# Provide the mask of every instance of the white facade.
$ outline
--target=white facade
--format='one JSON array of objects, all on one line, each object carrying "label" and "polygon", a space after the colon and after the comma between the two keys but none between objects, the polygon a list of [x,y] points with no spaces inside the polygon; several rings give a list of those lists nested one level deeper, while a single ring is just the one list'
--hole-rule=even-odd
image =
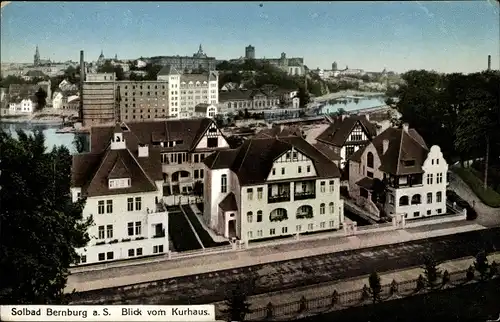
[{"label": "white facade", "polygon": [[25,114],[30,114],[34,112],[35,106],[37,104],[30,99],[22,99],[19,103],[15,103],[15,102],[9,104],[9,113],[14,114],[20,113]]},{"label": "white facade", "polygon": [[55,92],[52,99],[52,107],[55,109],[62,109],[63,107],[63,99],[64,95],[60,92]]},{"label": "white facade", "polygon": [[[242,242],[280,236],[335,229],[339,229],[344,220],[343,207],[343,202],[340,198],[340,178],[316,178],[316,171],[314,163],[306,156],[293,148],[276,159],[272,169],[265,183],[241,186],[236,174],[231,169],[223,169],[211,170],[207,167],[204,187],[205,209],[204,219],[212,229],[228,238],[233,237],[239,238]],[[234,194],[238,210],[228,211],[223,211],[219,205],[230,193]]]}]

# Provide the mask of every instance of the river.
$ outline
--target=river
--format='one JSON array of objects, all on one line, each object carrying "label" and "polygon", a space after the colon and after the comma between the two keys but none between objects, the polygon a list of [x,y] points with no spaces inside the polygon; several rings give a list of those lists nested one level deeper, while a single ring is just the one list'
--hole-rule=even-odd
[{"label": "river", "polygon": [[371,97],[347,98],[339,98],[330,100],[326,102],[321,103],[317,106],[320,108],[320,114],[328,114],[337,112],[340,109],[351,112],[353,111],[367,109],[376,107],[385,106],[385,98],[381,96]]},{"label": "river", "polygon": [[73,133],[69,133],[59,134],[55,132],[61,127],[58,125],[37,124],[19,123],[6,123],[0,122],[0,128],[6,131],[11,133],[13,137],[17,138],[17,133],[15,132],[19,129],[23,130],[26,134],[34,134],[35,130],[40,130],[45,136],[45,144],[48,150],[51,150],[53,146],[58,146],[62,145],[68,148],[71,154],[75,154],[76,152],[75,146],[73,145],[74,135]]}]

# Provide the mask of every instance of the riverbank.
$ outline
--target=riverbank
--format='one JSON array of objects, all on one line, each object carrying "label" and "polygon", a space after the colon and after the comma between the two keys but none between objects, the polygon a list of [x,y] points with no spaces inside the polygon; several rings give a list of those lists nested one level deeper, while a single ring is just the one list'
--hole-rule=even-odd
[{"label": "riverbank", "polygon": [[25,114],[1,115],[0,122],[4,123],[17,124],[27,124],[60,125],[65,122],[72,119],[77,117],[78,112],[74,110],[64,110],[49,108],[44,108],[43,110],[35,112],[31,114]]},{"label": "riverbank", "polygon": [[54,125],[61,125],[63,122],[63,118],[59,117],[53,117],[33,118],[23,117],[13,118],[8,117],[10,118],[1,117],[0,122],[9,124],[33,124]]},{"label": "riverbank", "polygon": [[333,99],[337,99],[349,97],[357,97],[361,99],[363,98],[367,98],[385,96],[385,93],[381,92],[367,92],[351,90],[345,90],[347,91],[342,91],[334,93],[330,93],[319,97],[315,97],[314,100],[315,103],[323,102],[328,101]]}]

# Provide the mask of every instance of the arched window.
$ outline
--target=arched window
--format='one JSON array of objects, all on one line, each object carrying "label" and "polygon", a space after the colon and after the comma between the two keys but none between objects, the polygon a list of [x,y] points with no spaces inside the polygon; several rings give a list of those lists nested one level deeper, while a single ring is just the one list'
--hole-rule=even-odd
[{"label": "arched window", "polygon": [[253,214],[250,210],[248,213],[247,211],[247,221],[248,223],[252,223],[253,221]]},{"label": "arched window", "polygon": [[264,213],[260,210],[258,211],[257,212],[257,220],[255,221],[259,222],[262,222],[263,214]]},{"label": "arched window", "polygon": [[334,203],[332,202],[329,203],[329,208],[330,214],[333,214],[334,212]]},{"label": "arched window", "polygon": [[271,211],[270,216],[270,221],[272,222],[285,220],[288,218],[286,209],[282,208],[278,208]]},{"label": "arched window", "polygon": [[409,200],[408,196],[403,196],[401,197],[400,197],[399,201],[399,205],[401,206],[405,206],[409,204]]},{"label": "arched window", "polygon": [[367,167],[372,168],[374,167],[374,157],[372,152],[368,152],[367,157]]},{"label": "arched window", "polygon": [[309,218],[313,218],[313,210],[312,206],[308,205],[305,205],[301,206],[297,209],[296,216],[297,219]]},{"label": "arched window", "polygon": [[326,204],[322,203],[320,205],[320,214],[325,214],[325,205]]},{"label": "arched window", "polygon": [[411,203],[413,205],[417,204],[421,204],[421,196],[420,194],[416,194],[412,196]]},{"label": "arched window", "polygon": [[221,193],[226,193],[227,191],[227,176],[228,175],[224,174],[222,175],[221,176]]}]

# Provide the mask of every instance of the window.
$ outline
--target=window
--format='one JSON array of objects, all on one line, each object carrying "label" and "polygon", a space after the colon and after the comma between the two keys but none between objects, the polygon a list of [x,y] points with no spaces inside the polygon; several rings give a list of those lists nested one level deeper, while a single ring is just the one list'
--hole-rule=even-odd
[{"label": "window", "polygon": [[81,259],[81,263],[84,263],[82,264],[86,263],[86,260],[87,256],[86,255],[82,255],[80,261]]},{"label": "window", "polygon": [[221,193],[226,193],[227,191],[227,176],[228,175],[224,174],[222,175],[221,176]]},{"label": "window", "polygon": [[198,179],[199,177],[199,172],[196,168],[196,170],[194,170],[194,179]]},{"label": "window", "polygon": [[437,203],[442,202],[442,194],[441,192],[437,192],[436,195],[436,201]]},{"label": "window", "polygon": [[214,148],[218,147],[218,138],[207,138],[207,147],[210,148]]},{"label": "window", "polygon": [[320,224],[320,228],[324,229],[326,226],[326,222],[321,222]]},{"label": "window", "polygon": [[142,231],[141,226],[141,222],[139,221],[137,222],[135,222],[135,235],[141,235],[142,232],[140,231]]},{"label": "window", "polygon": [[325,181],[322,181],[320,184],[320,192],[325,192],[326,190],[326,185]]},{"label": "window", "polygon": [[142,256],[142,248],[137,248],[136,251],[136,255],[138,256]]},{"label": "window", "polygon": [[314,229],[314,225],[315,224],[311,223],[309,224],[308,225],[308,230],[313,230]]},{"label": "window", "polygon": [[270,230],[270,235],[275,235],[275,229],[273,228],[271,229]]},{"label": "window", "polygon": [[107,260],[112,260],[114,257],[114,253],[112,252],[107,252],[106,256],[107,258]]},{"label": "window", "polygon": [[285,173],[285,168],[283,168],[285,167],[281,168],[281,174],[284,175]]},{"label": "window", "polygon": [[334,204],[335,203],[331,202],[329,204],[329,208],[330,214],[333,214],[334,212],[334,207],[335,209]]},{"label": "window", "polygon": [[296,232],[300,232],[301,230],[301,225],[296,225]]},{"label": "window", "polygon": [[436,164],[439,164],[439,159],[436,159]]},{"label": "window", "polygon": [[442,183],[443,179],[443,173],[438,173],[436,177],[436,183]]},{"label": "window", "polygon": [[433,174],[427,174],[427,184],[432,184],[433,182]]},{"label": "window", "polygon": [[306,172],[309,172],[307,173],[311,172],[311,167],[309,164],[306,168]]},{"label": "window", "polygon": [[247,221],[248,223],[252,223],[253,221],[253,214],[250,210],[250,212],[247,212]]},{"label": "window", "polygon": [[133,257],[135,254],[135,249],[129,249],[128,251],[128,255],[129,257]]},{"label": "window", "polygon": [[104,214],[105,212],[104,201],[98,201],[98,214]]},{"label": "window", "polygon": [[248,188],[247,190],[247,194],[248,200],[251,200],[249,201],[253,200],[253,190],[252,188]]},{"label": "window", "polygon": [[164,252],[163,247],[163,245],[156,245],[158,246],[153,246],[153,253],[155,254],[159,253],[163,253]]},{"label": "window", "polygon": [[407,206],[409,204],[409,200],[408,196],[402,196],[401,198],[400,196],[399,202],[399,206]]},{"label": "window", "polygon": [[257,232],[257,236],[260,237],[262,237],[263,233],[262,234],[262,230],[258,230]]},{"label": "window", "polygon": [[332,228],[334,227],[335,223],[333,220],[331,221],[329,221],[329,227]]},{"label": "window", "polygon": [[431,215],[432,211],[431,210],[427,210],[427,215]]},{"label": "window", "polygon": [[77,194],[77,198],[80,199],[81,198],[81,194],[79,191]]},{"label": "window", "polygon": [[127,226],[128,228],[128,236],[133,236],[134,234],[134,224],[133,222],[129,222]]},{"label": "window", "polygon": [[415,217],[419,217],[420,216],[420,212],[419,211],[415,211],[417,212],[414,212],[413,216]]},{"label": "window", "polygon": [[298,173],[302,173],[302,167],[300,166],[298,166]]},{"label": "window", "polygon": [[287,152],[286,155],[286,160],[290,160],[291,156],[291,152]]},{"label": "window", "polygon": [[334,192],[334,182],[335,181],[331,180],[329,182],[329,190],[330,192]]},{"label": "window", "polygon": [[136,211],[142,210],[141,209],[141,197],[136,197],[135,200],[135,205]]},{"label": "window", "polygon": [[259,222],[262,222],[263,214],[264,213],[260,210],[258,211],[257,212],[257,220],[255,221]]},{"label": "window", "polygon": [[325,214],[325,205],[326,204],[322,203],[320,205],[320,214]]},{"label": "window", "polygon": [[420,194],[417,194],[413,195],[411,199],[411,203],[412,205],[421,204],[421,196]]},{"label": "window", "polygon": [[371,178],[375,177],[374,176],[373,172],[369,171],[367,171],[367,177]]},{"label": "window", "polygon": [[293,160],[297,160],[298,158],[298,153],[297,152],[293,152]]},{"label": "window", "polygon": [[199,161],[199,156],[200,155],[196,154],[194,156],[194,163],[198,163]]},{"label": "window", "polygon": [[272,175],[276,175],[276,170],[274,167],[272,170]]},{"label": "window", "polygon": [[98,260],[100,261],[104,261],[105,259],[105,253],[99,253],[98,256]]},{"label": "window", "polygon": [[287,227],[282,227],[282,233],[285,234],[287,233]]},{"label": "window", "polygon": [[372,168],[374,168],[374,157],[372,152],[368,152],[367,157],[367,167]]},{"label": "window", "polygon": [[247,232],[248,238],[252,238],[253,236],[253,235],[252,231],[249,231]]},{"label": "window", "polygon": [[204,177],[204,170],[202,169],[199,170],[199,175],[202,180]]},{"label": "window", "polygon": [[346,149],[346,159],[350,157],[354,152],[355,147],[353,146],[347,146]]},{"label": "window", "polygon": [[134,209],[133,198],[127,198],[127,210],[129,211],[133,211]]},{"label": "window", "polygon": [[263,198],[263,188],[257,188],[257,199],[260,200]]},{"label": "window", "polygon": [[98,239],[104,239],[105,237],[105,227],[103,226],[99,226],[98,229]]},{"label": "window", "polygon": [[108,238],[113,238],[113,225],[107,225],[106,230],[107,239]]},{"label": "window", "polygon": [[432,202],[432,193],[427,193],[427,204],[431,204]]},{"label": "window", "polygon": [[437,209],[437,213],[440,214],[442,213],[442,209]]}]

